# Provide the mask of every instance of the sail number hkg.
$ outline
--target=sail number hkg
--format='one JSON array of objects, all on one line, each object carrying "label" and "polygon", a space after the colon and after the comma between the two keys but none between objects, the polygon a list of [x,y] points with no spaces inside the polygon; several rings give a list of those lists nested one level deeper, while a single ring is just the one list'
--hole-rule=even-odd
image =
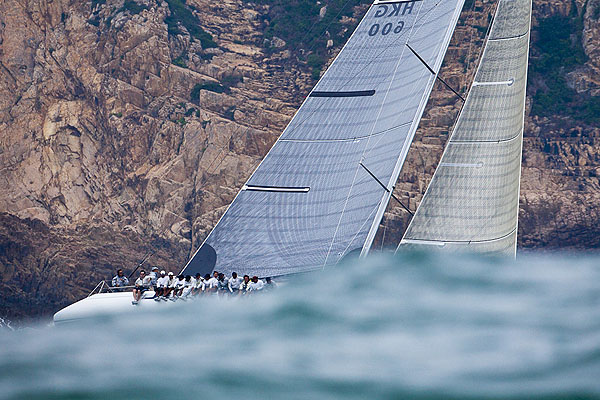
[{"label": "sail number hkg", "polygon": [[[402,31],[404,27],[404,23],[403,21],[399,21],[397,25],[394,27],[392,23],[386,23],[381,29],[381,34],[385,36],[391,32],[393,27],[393,33],[398,34]],[[380,31],[380,24],[375,23],[371,27],[368,32],[369,36],[373,36],[377,35]]]},{"label": "sail number hkg", "polygon": [[[380,4],[374,14],[374,18],[391,17],[395,17],[404,16],[412,13],[415,2],[407,2],[407,3],[385,4]],[[369,36],[374,36],[380,33],[385,36],[392,32],[396,34],[401,33],[405,25],[404,21],[399,21],[396,25],[390,22],[384,24],[374,23],[370,28],[368,32]]]}]

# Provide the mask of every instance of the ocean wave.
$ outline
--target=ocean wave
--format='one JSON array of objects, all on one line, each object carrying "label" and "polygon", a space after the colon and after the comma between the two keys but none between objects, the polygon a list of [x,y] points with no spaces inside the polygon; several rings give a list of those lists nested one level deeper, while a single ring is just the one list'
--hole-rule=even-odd
[{"label": "ocean wave", "polygon": [[13,332],[0,329],[0,398],[234,398],[255,399],[274,398],[331,399],[335,398],[462,399],[527,399],[600,398],[600,257],[592,255],[531,254],[522,255],[516,260],[488,259],[478,257],[416,254],[374,256],[288,279],[275,290],[242,298],[204,297],[162,310],[148,311],[134,309],[125,315],[105,315],[78,323],[55,327],[38,326]]}]

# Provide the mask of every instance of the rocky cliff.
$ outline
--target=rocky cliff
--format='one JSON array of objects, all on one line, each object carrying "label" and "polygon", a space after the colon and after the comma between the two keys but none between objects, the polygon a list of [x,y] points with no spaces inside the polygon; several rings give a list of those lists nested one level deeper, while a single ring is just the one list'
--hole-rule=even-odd
[{"label": "rocky cliff", "polygon": [[[159,250],[148,262],[176,271],[205,237],[256,165],[268,150],[325,66],[335,55],[364,12],[366,2],[323,1],[319,2],[262,0],[250,3],[244,1],[166,0],[4,0],[0,8],[0,313],[31,315],[50,312],[84,295],[98,280],[110,277],[118,265],[130,270],[151,247]],[[600,84],[600,0],[533,0],[535,8],[523,166],[520,245],[526,247],[593,247],[598,245],[599,152],[597,148]],[[460,106],[451,93],[436,86],[396,192],[414,210],[433,171]],[[455,87],[464,92],[476,66],[495,1],[467,0],[441,75]],[[377,241],[385,247],[398,242],[409,216],[393,203],[386,214]]]}]

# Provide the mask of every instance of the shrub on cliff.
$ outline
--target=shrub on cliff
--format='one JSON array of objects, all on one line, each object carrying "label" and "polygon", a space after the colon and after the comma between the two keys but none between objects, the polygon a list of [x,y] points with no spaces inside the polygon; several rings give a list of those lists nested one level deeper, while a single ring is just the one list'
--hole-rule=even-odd
[{"label": "shrub on cliff", "polygon": [[588,61],[582,43],[583,24],[582,17],[586,8],[579,15],[575,2],[571,7],[571,14],[567,16],[555,15],[540,20],[532,45],[538,56],[532,60],[530,72],[532,81],[539,84],[532,105],[532,114],[544,116],[566,115],[590,124],[600,122],[600,98],[592,96],[586,93],[579,93],[569,86],[565,75]]},{"label": "shrub on cliff", "polygon": [[[258,3],[271,5],[265,19],[265,38],[271,40],[274,36],[283,39],[286,43],[285,48],[300,55],[312,72],[312,76],[315,80],[319,78],[323,66],[330,55],[327,48],[327,42],[331,37],[337,45],[345,43],[356,26],[354,25],[340,23],[343,18],[353,16],[354,7],[363,4],[369,4],[371,0],[328,0],[321,2],[317,2],[310,0],[257,0]],[[326,7],[324,15],[320,15],[322,8]]]},{"label": "shrub on cliff", "polygon": [[185,2],[181,0],[166,0],[170,11],[170,15],[164,19],[167,24],[169,34],[180,34],[181,32],[179,25],[183,26],[189,33],[192,37],[200,41],[202,46],[204,49],[209,48],[218,47],[211,35],[200,27],[199,22]]}]

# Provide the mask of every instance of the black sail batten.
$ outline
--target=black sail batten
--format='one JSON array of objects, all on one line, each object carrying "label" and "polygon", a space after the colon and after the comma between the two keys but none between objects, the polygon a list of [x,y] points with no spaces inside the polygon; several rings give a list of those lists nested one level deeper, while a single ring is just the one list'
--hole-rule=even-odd
[{"label": "black sail batten", "polygon": [[245,184],[184,270],[187,275],[211,269],[227,273],[235,272],[264,277],[298,273],[334,264],[350,253],[368,252],[391,193],[382,190],[380,184],[363,172],[359,163],[363,161],[386,187],[394,187],[436,77],[424,70],[420,62],[405,48],[408,41],[422,50],[420,56],[430,65],[439,70],[465,0],[420,0],[416,1],[377,1],[371,6],[346,44],[307,98],[275,144]]},{"label": "black sail batten", "polygon": [[292,187],[270,186],[261,186],[245,185],[241,190],[256,191],[270,192],[289,193],[307,193],[310,191],[310,187],[302,186]]},{"label": "black sail batten", "polygon": [[310,93],[310,97],[359,97],[372,96],[375,94],[375,90],[362,90],[358,91],[314,91]]}]

